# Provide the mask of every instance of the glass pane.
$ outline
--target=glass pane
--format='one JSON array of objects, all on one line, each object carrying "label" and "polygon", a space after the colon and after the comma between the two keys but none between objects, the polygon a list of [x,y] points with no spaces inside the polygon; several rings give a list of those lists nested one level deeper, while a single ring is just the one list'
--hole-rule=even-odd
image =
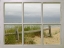
[{"label": "glass pane", "polygon": [[40,23],[41,21],[41,4],[39,3],[24,3],[24,23]]},{"label": "glass pane", "polygon": [[47,3],[49,4],[44,3],[46,4],[43,4],[43,22],[46,23],[60,23],[60,4],[52,4],[54,3],[51,4]]},{"label": "glass pane", "polygon": [[24,25],[24,44],[41,44],[41,29],[40,25]]},{"label": "glass pane", "polygon": [[44,42],[45,46],[47,44],[60,44],[60,25],[44,25],[43,29],[44,27],[43,32],[44,38]]},{"label": "glass pane", "polygon": [[4,25],[4,30],[5,34],[4,38],[5,36],[5,44],[22,44],[22,25]]},{"label": "glass pane", "polygon": [[7,23],[21,23],[22,21],[22,4],[18,3],[5,3],[5,9],[4,22]]}]

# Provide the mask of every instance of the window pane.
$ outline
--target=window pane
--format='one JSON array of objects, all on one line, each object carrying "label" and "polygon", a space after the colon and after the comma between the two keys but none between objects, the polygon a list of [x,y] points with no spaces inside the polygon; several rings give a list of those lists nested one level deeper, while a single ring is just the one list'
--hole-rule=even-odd
[{"label": "window pane", "polygon": [[24,25],[24,44],[41,44],[41,29],[40,25]]},{"label": "window pane", "polygon": [[60,25],[44,25],[43,29],[44,27],[43,32],[44,38],[44,42],[45,46],[47,44],[60,44]]},{"label": "window pane", "polygon": [[4,22],[7,23],[21,23],[22,21],[22,4],[18,3],[5,3],[5,9]]},{"label": "window pane", "polygon": [[24,3],[24,23],[40,23],[41,21],[41,4],[39,3]]},{"label": "window pane", "polygon": [[54,3],[50,4],[49,3],[47,4],[43,4],[43,22],[46,23],[60,23],[60,4],[52,4]]},{"label": "window pane", "polygon": [[4,30],[5,34],[4,38],[5,36],[5,44],[22,44],[22,25],[4,25]]}]

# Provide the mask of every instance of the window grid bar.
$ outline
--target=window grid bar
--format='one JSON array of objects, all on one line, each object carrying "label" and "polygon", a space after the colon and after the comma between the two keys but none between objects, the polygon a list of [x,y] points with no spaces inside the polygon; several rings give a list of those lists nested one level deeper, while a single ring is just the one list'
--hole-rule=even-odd
[{"label": "window grid bar", "polygon": [[[43,23],[43,4],[41,2],[41,23]],[[41,44],[43,44],[43,24],[40,25],[42,25],[41,28]]]},{"label": "window grid bar", "polygon": [[33,25],[38,24],[43,24],[41,23],[22,23],[25,24],[35,24]]},{"label": "window grid bar", "polygon": [[[6,24],[43,24],[47,25],[47,24],[58,25],[56,24],[61,25],[61,23],[3,23]],[[43,19],[43,18],[44,17],[40,18]],[[41,22],[43,22],[42,20]],[[24,17],[23,16],[23,18],[24,18]]]},{"label": "window grid bar", "polygon": [[22,3],[22,46],[24,43],[24,28],[23,24],[24,18],[24,3]]},{"label": "window grid bar", "polygon": [[3,23],[6,24],[14,24],[12,25],[17,24],[23,24],[21,23]]}]

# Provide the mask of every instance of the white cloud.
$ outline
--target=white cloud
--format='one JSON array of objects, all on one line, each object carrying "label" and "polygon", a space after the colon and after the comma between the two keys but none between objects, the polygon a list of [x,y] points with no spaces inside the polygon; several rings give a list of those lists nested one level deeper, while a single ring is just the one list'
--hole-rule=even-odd
[{"label": "white cloud", "polygon": [[21,15],[22,9],[22,4],[17,4],[13,3],[9,4],[11,3],[6,3],[5,6],[5,15]]},{"label": "white cloud", "polygon": [[37,3],[39,4],[35,3],[36,4],[30,3],[26,3],[24,6],[25,13],[26,12],[31,12],[29,11],[34,12],[40,12],[41,10],[41,4]]},{"label": "white cloud", "polygon": [[24,10],[25,16],[41,16],[41,4],[39,3],[25,3],[24,6]]},{"label": "white cloud", "polygon": [[50,16],[50,17],[54,15],[57,16],[55,15],[60,15],[60,4],[43,4],[43,12],[44,16]]},{"label": "white cloud", "polygon": [[5,10],[8,11],[21,11],[22,9],[22,4],[18,3],[19,4],[15,3],[17,4],[13,3],[10,4],[11,3],[9,3],[7,4],[5,4]]},{"label": "white cloud", "polygon": [[[24,16],[41,16],[41,4],[39,3],[25,3],[24,6]],[[17,4],[18,3],[14,4],[13,3],[9,4],[11,3],[6,3],[5,6],[5,15],[21,15],[22,13],[22,4],[21,3]],[[60,13],[60,4],[43,4],[43,12],[44,16],[48,16],[49,15],[50,16],[55,15],[59,15]]]}]

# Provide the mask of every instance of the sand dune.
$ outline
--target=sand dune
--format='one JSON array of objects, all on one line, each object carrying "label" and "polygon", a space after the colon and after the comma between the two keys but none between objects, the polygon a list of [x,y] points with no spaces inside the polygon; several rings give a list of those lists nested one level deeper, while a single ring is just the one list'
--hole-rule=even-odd
[{"label": "sand dune", "polygon": [[60,33],[57,34],[52,37],[53,38],[47,37],[49,38],[44,38],[44,44],[60,44],[60,36],[59,38],[60,34]]},{"label": "sand dune", "polygon": [[[46,38],[45,36],[43,40],[44,44],[60,44],[60,28],[58,27],[54,27],[56,28],[51,28],[52,36],[54,37],[48,37]],[[34,42],[36,42],[36,44],[41,44],[41,38],[37,36],[34,37]],[[47,29],[45,32],[49,32]]]}]

